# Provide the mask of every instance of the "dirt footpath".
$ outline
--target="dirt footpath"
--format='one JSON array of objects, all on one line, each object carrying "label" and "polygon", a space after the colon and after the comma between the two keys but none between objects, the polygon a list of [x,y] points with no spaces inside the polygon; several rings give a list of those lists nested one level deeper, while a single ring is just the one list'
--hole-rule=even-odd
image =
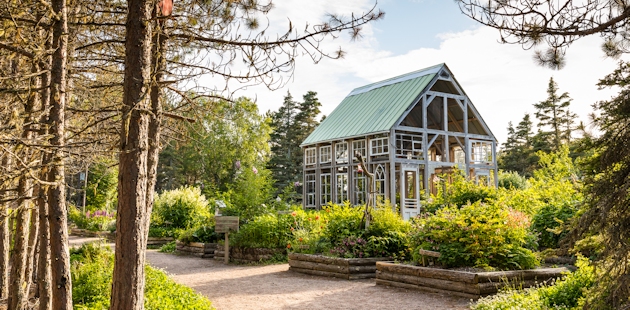
[{"label": "dirt footpath", "polygon": [[160,253],[155,250],[147,250],[147,260],[151,265],[165,270],[177,282],[190,287],[209,298],[218,310],[239,309],[467,309],[470,301],[463,298],[403,289],[376,286],[374,280],[351,281],[306,275],[288,271],[288,264],[261,266],[225,265],[214,260]]}]

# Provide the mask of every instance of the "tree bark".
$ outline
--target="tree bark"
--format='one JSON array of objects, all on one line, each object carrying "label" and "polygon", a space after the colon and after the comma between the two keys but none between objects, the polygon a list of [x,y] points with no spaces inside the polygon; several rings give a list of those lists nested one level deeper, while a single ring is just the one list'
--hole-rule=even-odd
[{"label": "tree bark", "polygon": [[119,176],[115,262],[113,276],[110,309],[130,310],[143,309],[144,293],[144,276],[145,250],[148,234],[146,227],[149,215],[147,208],[148,176],[148,135],[150,118],[147,112],[149,108],[148,97],[150,82],[151,50],[151,18],[152,0],[128,0],[127,5],[128,9],[126,26],[125,61],[125,70],[123,92],[123,106]]},{"label": "tree bark", "polygon": [[68,242],[67,215],[65,201],[64,158],[63,149],[65,142],[65,115],[67,75],[67,58],[68,44],[67,9],[65,0],[52,0],[51,5],[58,18],[53,23],[53,37],[52,48],[54,52],[52,56],[51,77],[51,92],[50,101],[51,107],[49,117],[49,128],[51,136],[50,143],[52,147],[51,158],[51,163],[48,180],[56,184],[50,187],[48,193],[49,218],[50,232],[51,279],[53,291],[52,296],[52,308],[58,310],[72,310],[72,293]]},{"label": "tree bark", "polygon": [[[2,203],[0,206],[0,299],[8,298],[9,274],[10,237],[9,220],[9,203]],[[4,171],[9,171],[12,163],[12,159],[9,154],[5,153],[2,157],[2,166]],[[4,191],[0,196],[0,200],[5,200],[9,195]],[[6,190],[9,186],[8,181],[1,189]]]},{"label": "tree bark", "polygon": [[[31,252],[30,241],[35,239],[30,237],[30,221],[32,218],[32,203],[31,198],[33,191],[33,180],[27,172],[31,167],[25,166],[20,168],[24,169],[24,173],[19,178],[17,191],[18,195],[17,204],[18,208],[16,217],[16,221],[14,243],[14,249],[11,259],[11,268],[9,290],[8,303],[9,309],[25,309],[27,305],[29,288],[30,288],[31,280],[27,271],[29,262],[29,256]],[[33,125],[34,121],[33,113],[39,104],[39,94],[33,91],[29,96],[24,106],[24,127],[21,137],[24,143],[29,144],[33,141],[34,131]],[[20,144],[16,149],[15,153],[24,158],[26,163],[30,163],[33,151],[30,148]],[[31,86],[38,88],[39,84],[39,77],[34,76],[31,80]],[[31,72],[35,73],[39,71],[39,66],[33,64]]]},{"label": "tree bark", "polygon": [[[38,244],[39,250],[38,257],[37,280],[37,284],[39,304],[39,310],[48,310],[52,309],[51,265],[50,262],[50,232],[47,197],[48,191],[48,186],[42,184],[39,188],[39,193],[37,201],[37,205],[39,210],[39,240]],[[42,84],[44,88],[42,90],[42,111],[44,111],[40,120],[41,124],[49,124],[48,113],[50,106],[50,73],[47,73],[42,76]],[[40,174],[41,180],[49,180],[48,172],[50,161],[50,155],[45,152],[42,155],[42,168]],[[40,135],[44,136],[48,134],[48,129],[43,125],[40,130]],[[50,40],[46,46],[50,48]]]}]

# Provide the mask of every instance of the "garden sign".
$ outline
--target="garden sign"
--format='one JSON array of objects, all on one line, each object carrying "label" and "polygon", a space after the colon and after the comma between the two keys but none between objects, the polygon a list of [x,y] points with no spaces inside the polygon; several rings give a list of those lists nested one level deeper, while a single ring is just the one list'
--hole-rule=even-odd
[{"label": "garden sign", "polygon": [[239,230],[239,217],[235,216],[216,216],[215,219],[216,223],[215,224],[215,232],[220,233],[225,233],[225,247],[224,262],[227,263],[229,262],[229,233],[233,231],[236,232]]}]

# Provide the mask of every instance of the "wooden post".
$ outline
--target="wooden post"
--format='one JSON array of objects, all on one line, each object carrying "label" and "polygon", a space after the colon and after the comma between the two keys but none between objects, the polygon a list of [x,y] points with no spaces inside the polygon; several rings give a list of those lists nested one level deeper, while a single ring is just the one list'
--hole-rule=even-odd
[{"label": "wooden post", "polygon": [[229,256],[230,252],[229,251],[229,231],[225,233],[224,255],[224,263],[227,264],[229,263]]}]

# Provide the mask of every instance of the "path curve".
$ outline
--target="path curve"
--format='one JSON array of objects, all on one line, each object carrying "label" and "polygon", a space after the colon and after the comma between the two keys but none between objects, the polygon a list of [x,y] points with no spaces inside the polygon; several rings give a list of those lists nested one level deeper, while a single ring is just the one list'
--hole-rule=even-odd
[{"label": "path curve", "polygon": [[262,266],[228,265],[209,259],[161,253],[156,250],[148,250],[145,255],[150,265],[163,269],[177,282],[190,287],[209,298],[218,310],[241,309],[467,309],[470,300],[453,296],[380,286],[376,286],[374,280],[359,280],[351,281],[300,274],[288,270],[288,264],[283,264]]}]

